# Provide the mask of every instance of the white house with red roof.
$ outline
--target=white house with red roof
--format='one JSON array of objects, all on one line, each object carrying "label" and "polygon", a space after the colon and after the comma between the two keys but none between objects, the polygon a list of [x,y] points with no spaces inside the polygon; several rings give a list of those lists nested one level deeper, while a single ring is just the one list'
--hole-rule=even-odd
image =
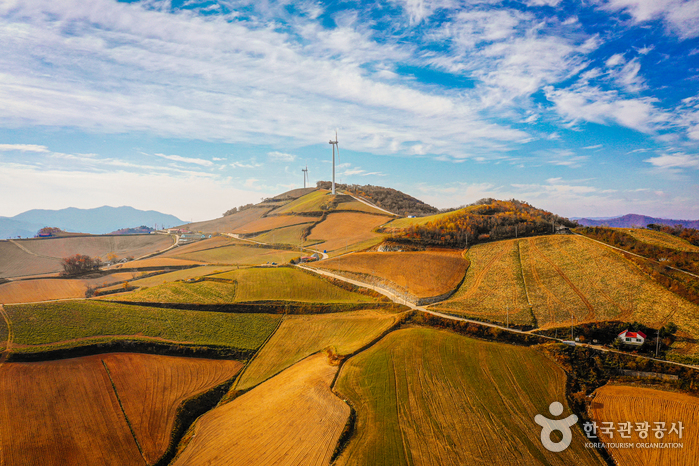
[{"label": "white house with red roof", "polygon": [[631,332],[627,329],[619,333],[618,337],[623,344],[635,346],[641,346],[644,342],[647,337],[644,333],[640,331],[636,332]]}]

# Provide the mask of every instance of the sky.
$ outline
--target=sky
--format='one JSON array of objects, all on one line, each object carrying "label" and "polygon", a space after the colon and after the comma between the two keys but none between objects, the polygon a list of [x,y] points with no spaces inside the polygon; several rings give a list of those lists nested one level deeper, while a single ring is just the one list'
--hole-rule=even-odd
[{"label": "sky", "polygon": [[183,0],[0,0],[0,216],[13,216],[27,210],[127,205],[172,214],[186,221],[216,218],[228,209],[303,186],[302,168],[308,167],[311,184],[331,178],[332,149],[328,143],[337,130],[340,150],[336,178],[343,183],[394,187],[440,208],[464,205],[484,197],[515,198],[568,217],[602,217],[634,213],[678,219],[699,219],[699,0],[505,0],[410,0],[368,1]]}]

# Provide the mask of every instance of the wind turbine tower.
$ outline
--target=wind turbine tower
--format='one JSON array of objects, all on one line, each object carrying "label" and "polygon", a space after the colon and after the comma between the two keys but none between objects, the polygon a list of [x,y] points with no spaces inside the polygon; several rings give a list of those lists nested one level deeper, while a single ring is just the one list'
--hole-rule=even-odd
[{"label": "wind turbine tower", "polygon": [[330,139],[329,144],[333,145],[333,156],[332,179],[332,194],[334,195],[336,194],[335,183],[335,150],[337,147],[337,152],[338,158],[339,160],[339,146],[337,134],[337,130],[336,132],[336,137],[334,141]]},{"label": "wind turbine tower", "polygon": [[304,178],[304,190],[307,186],[308,174],[308,169],[306,165],[306,168],[302,170]]}]

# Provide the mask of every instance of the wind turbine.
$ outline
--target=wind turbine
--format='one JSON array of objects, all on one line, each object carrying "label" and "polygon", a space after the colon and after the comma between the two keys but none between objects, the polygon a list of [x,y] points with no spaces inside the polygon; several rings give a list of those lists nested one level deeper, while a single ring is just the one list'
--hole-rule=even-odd
[{"label": "wind turbine", "polygon": [[337,134],[337,129],[336,131],[336,137],[334,141],[330,139],[329,144],[333,145],[333,157],[332,178],[332,194],[334,195],[336,194],[335,181],[335,149],[337,146],[337,150],[338,158],[339,160],[339,146]]},{"label": "wind turbine", "polygon": [[302,169],[304,180],[304,190],[307,186],[308,174],[308,170],[307,165],[305,169]]}]

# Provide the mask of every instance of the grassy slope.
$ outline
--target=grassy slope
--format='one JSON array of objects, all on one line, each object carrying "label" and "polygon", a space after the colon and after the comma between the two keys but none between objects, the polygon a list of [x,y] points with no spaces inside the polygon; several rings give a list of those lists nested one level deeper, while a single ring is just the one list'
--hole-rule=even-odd
[{"label": "grassy slope", "polygon": [[[301,224],[293,226],[281,228],[256,236],[252,239],[259,242],[277,244],[287,244],[295,246],[309,246],[317,242],[304,242],[302,239],[303,232],[308,228],[309,224]],[[315,220],[319,221],[320,217]],[[303,253],[297,252],[298,255]]]},{"label": "grassy slope", "polygon": [[321,206],[331,203],[334,198],[327,190],[316,190],[295,200],[274,211],[273,214],[277,215],[295,213],[299,213],[316,212],[321,211]]},{"label": "grassy slope", "polygon": [[345,355],[355,351],[371,341],[392,325],[396,319],[396,314],[378,311],[358,311],[333,314],[285,317],[281,325],[270,340],[254,358],[236,384],[235,389],[247,389],[256,385],[311,354],[331,347],[336,354]]},{"label": "grassy slope", "polygon": [[271,207],[265,207],[261,208],[249,208],[231,215],[212,220],[183,225],[183,228],[198,232],[212,233],[219,232],[230,232],[237,228],[260,218],[271,210]]},{"label": "grassy slope", "polygon": [[463,258],[460,251],[447,251],[439,252],[426,251],[422,252],[368,253],[359,253],[348,255],[325,261],[308,264],[312,267],[316,267],[336,272],[348,272],[369,274],[386,281],[394,288],[400,289],[418,297],[429,297],[441,295],[454,289],[462,279],[468,264]]},{"label": "grassy slope", "polygon": [[403,218],[395,219],[385,226],[386,230],[396,229],[396,230],[410,227],[412,225],[424,225],[429,222],[441,219],[453,213],[452,211],[447,213],[441,213],[423,217],[407,218]]},{"label": "grassy slope", "polygon": [[312,223],[318,220],[318,217],[306,217],[294,215],[285,215],[281,216],[269,216],[241,226],[232,231],[235,233],[248,234],[258,232],[268,231],[274,229],[286,227],[295,225]]},{"label": "grassy slope", "polygon": [[[699,436],[693,431],[699,423],[699,398],[684,394],[639,387],[607,385],[597,390],[592,405],[592,415],[599,426],[603,422],[613,422],[615,427],[621,422],[631,422],[634,427],[630,434],[630,439],[620,439],[617,431],[612,439],[600,433],[603,441],[612,442],[672,443],[677,442],[684,444],[682,449],[652,449],[648,448],[610,449],[613,457],[619,465],[626,466],[636,465],[641,466],[695,464],[699,453]],[[647,439],[641,439],[635,429],[637,423],[650,422]],[[665,422],[667,430],[663,439],[656,439],[654,430],[656,427],[655,422]],[[670,433],[673,423],[683,422],[684,430],[681,440],[676,432]]]},{"label": "grassy slope", "polygon": [[[277,325],[279,316],[264,314],[234,314],[141,307],[96,301],[68,301],[26,305],[4,306],[13,324],[15,351],[30,352],[40,351],[46,347],[16,347],[16,345],[42,345],[64,342],[61,346],[75,346],[95,340],[100,341],[114,339],[110,336],[154,337],[172,341],[209,345],[219,345],[245,349],[257,349]],[[79,341],[74,339],[89,339]]]},{"label": "grassy slope", "polygon": [[234,400],[205,414],[197,421],[192,440],[173,464],[177,466],[221,465],[234,466],[265,465],[290,466],[294,465],[315,466],[328,465],[334,449],[349,415],[349,408],[332,393],[329,386],[337,370],[337,366],[329,365],[325,354],[317,354],[307,358]]},{"label": "grassy slope", "polygon": [[8,241],[0,241],[0,271],[0,278],[16,277],[41,274],[56,273],[63,270],[59,259],[46,257],[38,257],[30,254],[24,251],[14,244]]},{"label": "grassy slope", "polygon": [[683,239],[667,233],[645,229],[617,229],[630,235],[639,241],[658,246],[688,252],[699,252],[699,247],[694,245]]},{"label": "grassy slope", "polygon": [[336,385],[336,392],[350,400],[357,411],[356,432],[338,461],[338,465],[391,465],[404,464],[427,465],[500,464],[600,465],[605,463],[591,451],[585,448],[582,430],[575,429],[572,447],[560,453],[550,453],[542,446],[539,438],[540,430],[532,421],[537,413],[547,414],[550,402],[565,400],[565,373],[544,356],[532,349],[473,340],[449,332],[422,328],[394,331],[370,349],[352,358],[344,365]]},{"label": "grassy slope", "polygon": [[[185,280],[227,271],[235,268],[231,266],[210,265],[212,266],[202,266],[179,270],[171,272],[156,275],[148,277],[129,281],[129,285],[140,287],[149,287],[179,280]],[[107,287],[103,290],[108,290],[121,287],[123,285],[117,285],[113,287]]]},{"label": "grassy slope", "polygon": [[35,254],[53,257],[60,259],[76,254],[82,254],[94,257],[100,257],[104,260],[108,254],[114,252],[120,259],[129,256],[137,257],[165,249],[173,245],[173,237],[168,235],[124,235],[122,236],[93,236],[22,240],[20,244]]}]

